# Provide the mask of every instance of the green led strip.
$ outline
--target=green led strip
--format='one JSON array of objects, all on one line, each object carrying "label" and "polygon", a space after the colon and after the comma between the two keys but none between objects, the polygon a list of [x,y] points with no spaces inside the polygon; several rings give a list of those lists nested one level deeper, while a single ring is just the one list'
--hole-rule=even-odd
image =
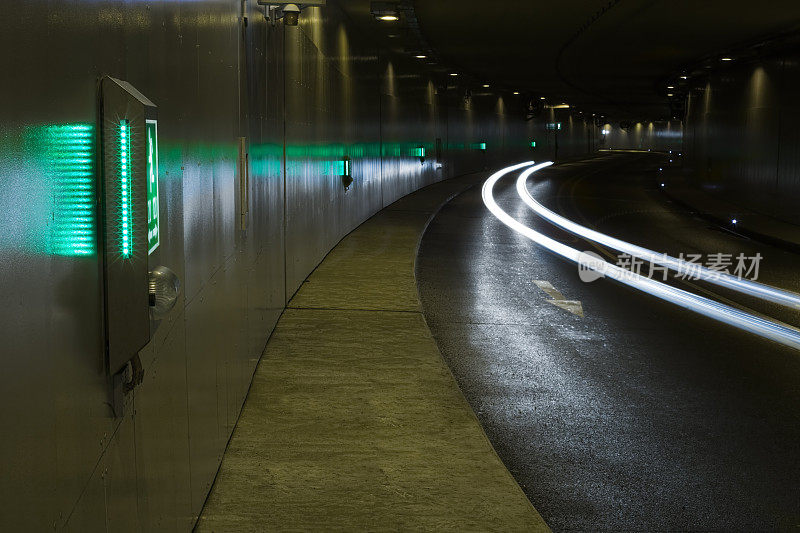
[{"label": "green led strip", "polygon": [[119,128],[119,140],[120,156],[119,167],[120,189],[121,193],[120,197],[121,217],[120,215],[121,238],[121,243],[122,256],[126,258],[131,257],[133,246],[133,230],[131,168],[130,149],[131,139],[129,122],[126,120],[121,120]]}]

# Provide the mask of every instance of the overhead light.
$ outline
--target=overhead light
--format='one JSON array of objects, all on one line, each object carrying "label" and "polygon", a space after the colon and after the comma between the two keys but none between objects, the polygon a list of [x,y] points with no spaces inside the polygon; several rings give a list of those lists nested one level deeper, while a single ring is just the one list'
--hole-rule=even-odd
[{"label": "overhead light", "polygon": [[427,56],[423,54],[419,54],[415,55],[415,58],[419,59],[423,59],[427,58]]},{"label": "overhead light", "polygon": [[734,217],[731,221],[731,223],[735,225],[736,224],[738,223],[738,220],[735,218]]},{"label": "overhead light", "polygon": [[453,72],[453,73],[448,74],[451,76],[458,76],[458,73]]},{"label": "overhead light", "polygon": [[674,86],[668,86],[665,88],[670,89],[674,89]]},{"label": "overhead light", "polygon": [[672,97],[673,95],[672,93],[668,93],[667,95],[668,97]]},{"label": "overhead light", "polygon": [[540,96],[540,100],[546,100],[546,97],[542,96],[541,98]]},{"label": "overhead light", "polygon": [[719,60],[724,61],[731,61],[734,59],[730,57],[723,57]]},{"label": "overhead light", "polygon": [[511,94],[515,95],[519,95],[520,94],[519,91],[515,91]]},{"label": "overhead light", "polygon": [[555,109],[567,109],[571,107],[568,104],[564,103],[563,103],[562,104],[551,106]]},{"label": "overhead light", "polygon": [[688,79],[688,76],[683,75],[681,76],[679,77],[684,80]]},{"label": "overhead light", "polygon": [[399,20],[399,12],[397,7],[397,3],[393,2],[377,1],[373,1],[370,5],[370,12],[377,20],[384,21],[395,21]]},{"label": "overhead light", "polygon": [[488,84],[483,84],[482,87],[485,88],[490,88],[490,85]]}]

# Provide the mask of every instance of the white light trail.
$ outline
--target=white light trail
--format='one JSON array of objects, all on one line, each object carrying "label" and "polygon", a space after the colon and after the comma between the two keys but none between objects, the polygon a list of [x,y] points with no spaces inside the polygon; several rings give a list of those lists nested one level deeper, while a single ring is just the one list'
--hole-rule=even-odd
[{"label": "white light trail", "polygon": [[551,161],[529,169],[521,173],[516,183],[517,192],[521,199],[538,214],[550,222],[574,234],[654,264],[668,268],[680,274],[686,275],[745,294],[797,309],[800,309],[800,295],[780,289],[734,276],[724,272],[713,270],[696,263],[689,262],[630,243],[615,238],[580,225],[548,209],[532,197],[526,186],[527,178],[539,168],[553,164]]},{"label": "white light trail", "polygon": [[553,162],[542,163],[534,166],[529,162],[502,169],[489,177],[482,187],[483,202],[496,218],[513,230],[555,253],[584,267],[595,271],[605,276],[694,312],[796,349],[800,349],[800,330],[782,323],[755,316],[740,310],[648,278],[604,261],[586,253],[576,250],[538,232],[516,220],[498,206],[493,196],[493,188],[499,179],[516,170],[530,166],[529,174],[547,166]]}]

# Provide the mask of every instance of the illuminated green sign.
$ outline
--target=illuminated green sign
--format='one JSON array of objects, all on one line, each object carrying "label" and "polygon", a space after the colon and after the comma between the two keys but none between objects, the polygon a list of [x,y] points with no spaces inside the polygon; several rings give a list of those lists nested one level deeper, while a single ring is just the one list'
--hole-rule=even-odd
[{"label": "illuminated green sign", "polygon": [[157,120],[146,120],[146,144],[147,156],[146,169],[147,189],[148,256],[159,246],[160,240],[159,213],[158,178],[158,157],[157,124]]},{"label": "illuminated green sign", "polygon": [[530,147],[533,148],[537,147],[536,146],[536,141],[531,141],[530,143]]},{"label": "illuminated green sign", "polygon": [[421,146],[419,147],[417,147],[414,151],[414,155],[417,157],[425,157],[425,148]]},{"label": "illuminated green sign", "polygon": [[547,123],[546,127],[548,131],[549,130],[561,130],[562,123],[560,122],[556,122],[558,123]]},{"label": "illuminated green sign", "polygon": [[119,151],[120,209],[121,244],[122,256],[126,258],[131,257],[133,246],[133,226],[131,166],[132,162],[130,159],[131,134],[130,125],[128,120],[121,120],[119,127]]}]

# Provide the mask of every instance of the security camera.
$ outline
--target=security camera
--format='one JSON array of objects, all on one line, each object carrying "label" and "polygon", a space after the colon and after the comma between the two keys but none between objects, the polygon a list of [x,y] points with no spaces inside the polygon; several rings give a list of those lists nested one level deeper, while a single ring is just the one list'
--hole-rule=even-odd
[{"label": "security camera", "polygon": [[282,10],[283,14],[284,24],[288,26],[297,26],[298,24],[300,9],[296,4],[290,3],[285,5]]},{"label": "security camera", "polygon": [[258,4],[266,7],[265,17],[273,23],[277,20],[283,18],[285,26],[298,26],[299,14],[301,10],[311,6],[322,7],[326,5],[327,0],[305,0],[299,4],[289,2],[285,2],[277,0],[257,0]]}]

